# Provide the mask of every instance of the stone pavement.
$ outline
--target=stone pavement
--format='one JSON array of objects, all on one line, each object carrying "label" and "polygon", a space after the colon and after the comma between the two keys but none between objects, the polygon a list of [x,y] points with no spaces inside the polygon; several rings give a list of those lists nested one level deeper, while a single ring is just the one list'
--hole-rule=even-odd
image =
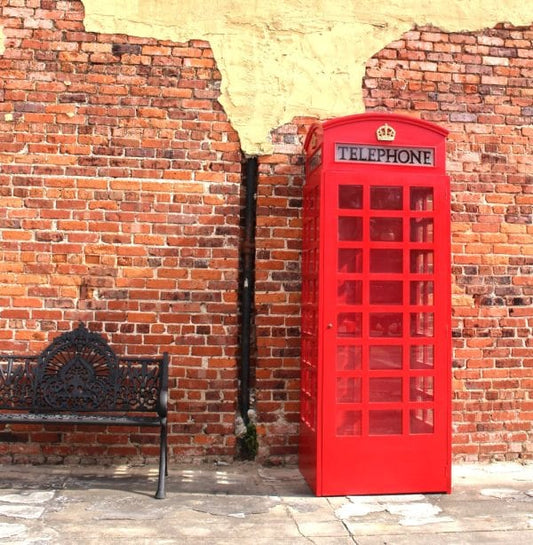
[{"label": "stone pavement", "polygon": [[455,465],[453,494],[316,498],[312,495],[295,467],[265,468],[252,463],[237,463],[229,465],[172,465],[169,472],[166,500],[154,500],[157,470],[152,466],[129,467],[57,466],[0,466],[0,544],[5,545],[106,545],[110,544],[246,545],[489,545],[497,544],[528,545],[533,544],[533,464],[523,465],[503,463],[487,465]]}]

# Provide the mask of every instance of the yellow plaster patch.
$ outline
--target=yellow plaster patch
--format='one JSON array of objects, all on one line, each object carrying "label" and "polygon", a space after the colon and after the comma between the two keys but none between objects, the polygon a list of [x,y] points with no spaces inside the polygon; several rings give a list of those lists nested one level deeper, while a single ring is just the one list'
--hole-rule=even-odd
[{"label": "yellow plaster patch", "polygon": [[2,25],[0,25],[0,55],[2,55],[3,54],[5,50],[4,39],[5,38]]},{"label": "yellow plaster patch", "polygon": [[245,3],[239,0],[215,0],[204,2],[195,0],[82,0],[86,10],[85,23],[87,31],[124,34],[183,42],[192,39],[208,40],[212,48],[222,77],[221,102],[233,126],[239,133],[243,150],[251,155],[271,153],[270,131],[297,116],[313,116],[324,118],[361,112],[364,108],[361,89],[366,61],[377,52],[415,26],[429,24],[447,31],[473,31],[507,22],[517,25],[529,25],[533,19],[533,5],[525,0],[418,0],[290,0],[249,0]]}]

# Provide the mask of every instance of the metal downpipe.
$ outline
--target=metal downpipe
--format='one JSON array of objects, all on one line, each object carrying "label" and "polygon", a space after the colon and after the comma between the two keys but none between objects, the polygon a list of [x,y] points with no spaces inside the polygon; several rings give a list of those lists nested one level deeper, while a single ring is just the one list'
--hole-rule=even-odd
[{"label": "metal downpipe", "polygon": [[254,287],[255,243],[255,228],[256,212],[255,208],[258,172],[258,159],[255,155],[247,158],[245,162],[245,183],[246,189],[244,215],[244,238],[242,248],[242,272],[241,295],[241,348],[239,406],[241,416],[245,425],[249,425],[250,393],[250,372],[252,323],[252,310]]}]

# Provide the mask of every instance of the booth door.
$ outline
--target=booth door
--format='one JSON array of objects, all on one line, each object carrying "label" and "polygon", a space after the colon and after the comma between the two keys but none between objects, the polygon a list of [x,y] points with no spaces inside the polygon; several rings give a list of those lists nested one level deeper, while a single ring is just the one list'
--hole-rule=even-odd
[{"label": "booth door", "polygon": [[326,230],[324,253],[324,311],[322,476],[318,493],[324,495],[448,491],[450,487],[450,295],[449,199],[447,177],[435,175],[383,175],[362,176],[333,173],[326,174],[325,198]]}]

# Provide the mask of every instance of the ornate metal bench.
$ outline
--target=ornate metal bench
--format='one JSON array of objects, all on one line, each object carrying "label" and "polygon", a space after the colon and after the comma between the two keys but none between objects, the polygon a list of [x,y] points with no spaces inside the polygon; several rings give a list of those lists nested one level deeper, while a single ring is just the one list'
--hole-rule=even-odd
[{"label": "ornate metal bench", "polygon": [[161,358],[130,357],[118,358],[102,336],[88,330],[81,322],[78,327],[57,337],[41,354],[36,356],[0,355],[0,423],[45,423],[143,426],[160,427],[160,453],[158,487],[155,497],[161,499],[165,497],[165,477],[167,473],[167,409],[168,387],[168,356],[165,352]]}]

